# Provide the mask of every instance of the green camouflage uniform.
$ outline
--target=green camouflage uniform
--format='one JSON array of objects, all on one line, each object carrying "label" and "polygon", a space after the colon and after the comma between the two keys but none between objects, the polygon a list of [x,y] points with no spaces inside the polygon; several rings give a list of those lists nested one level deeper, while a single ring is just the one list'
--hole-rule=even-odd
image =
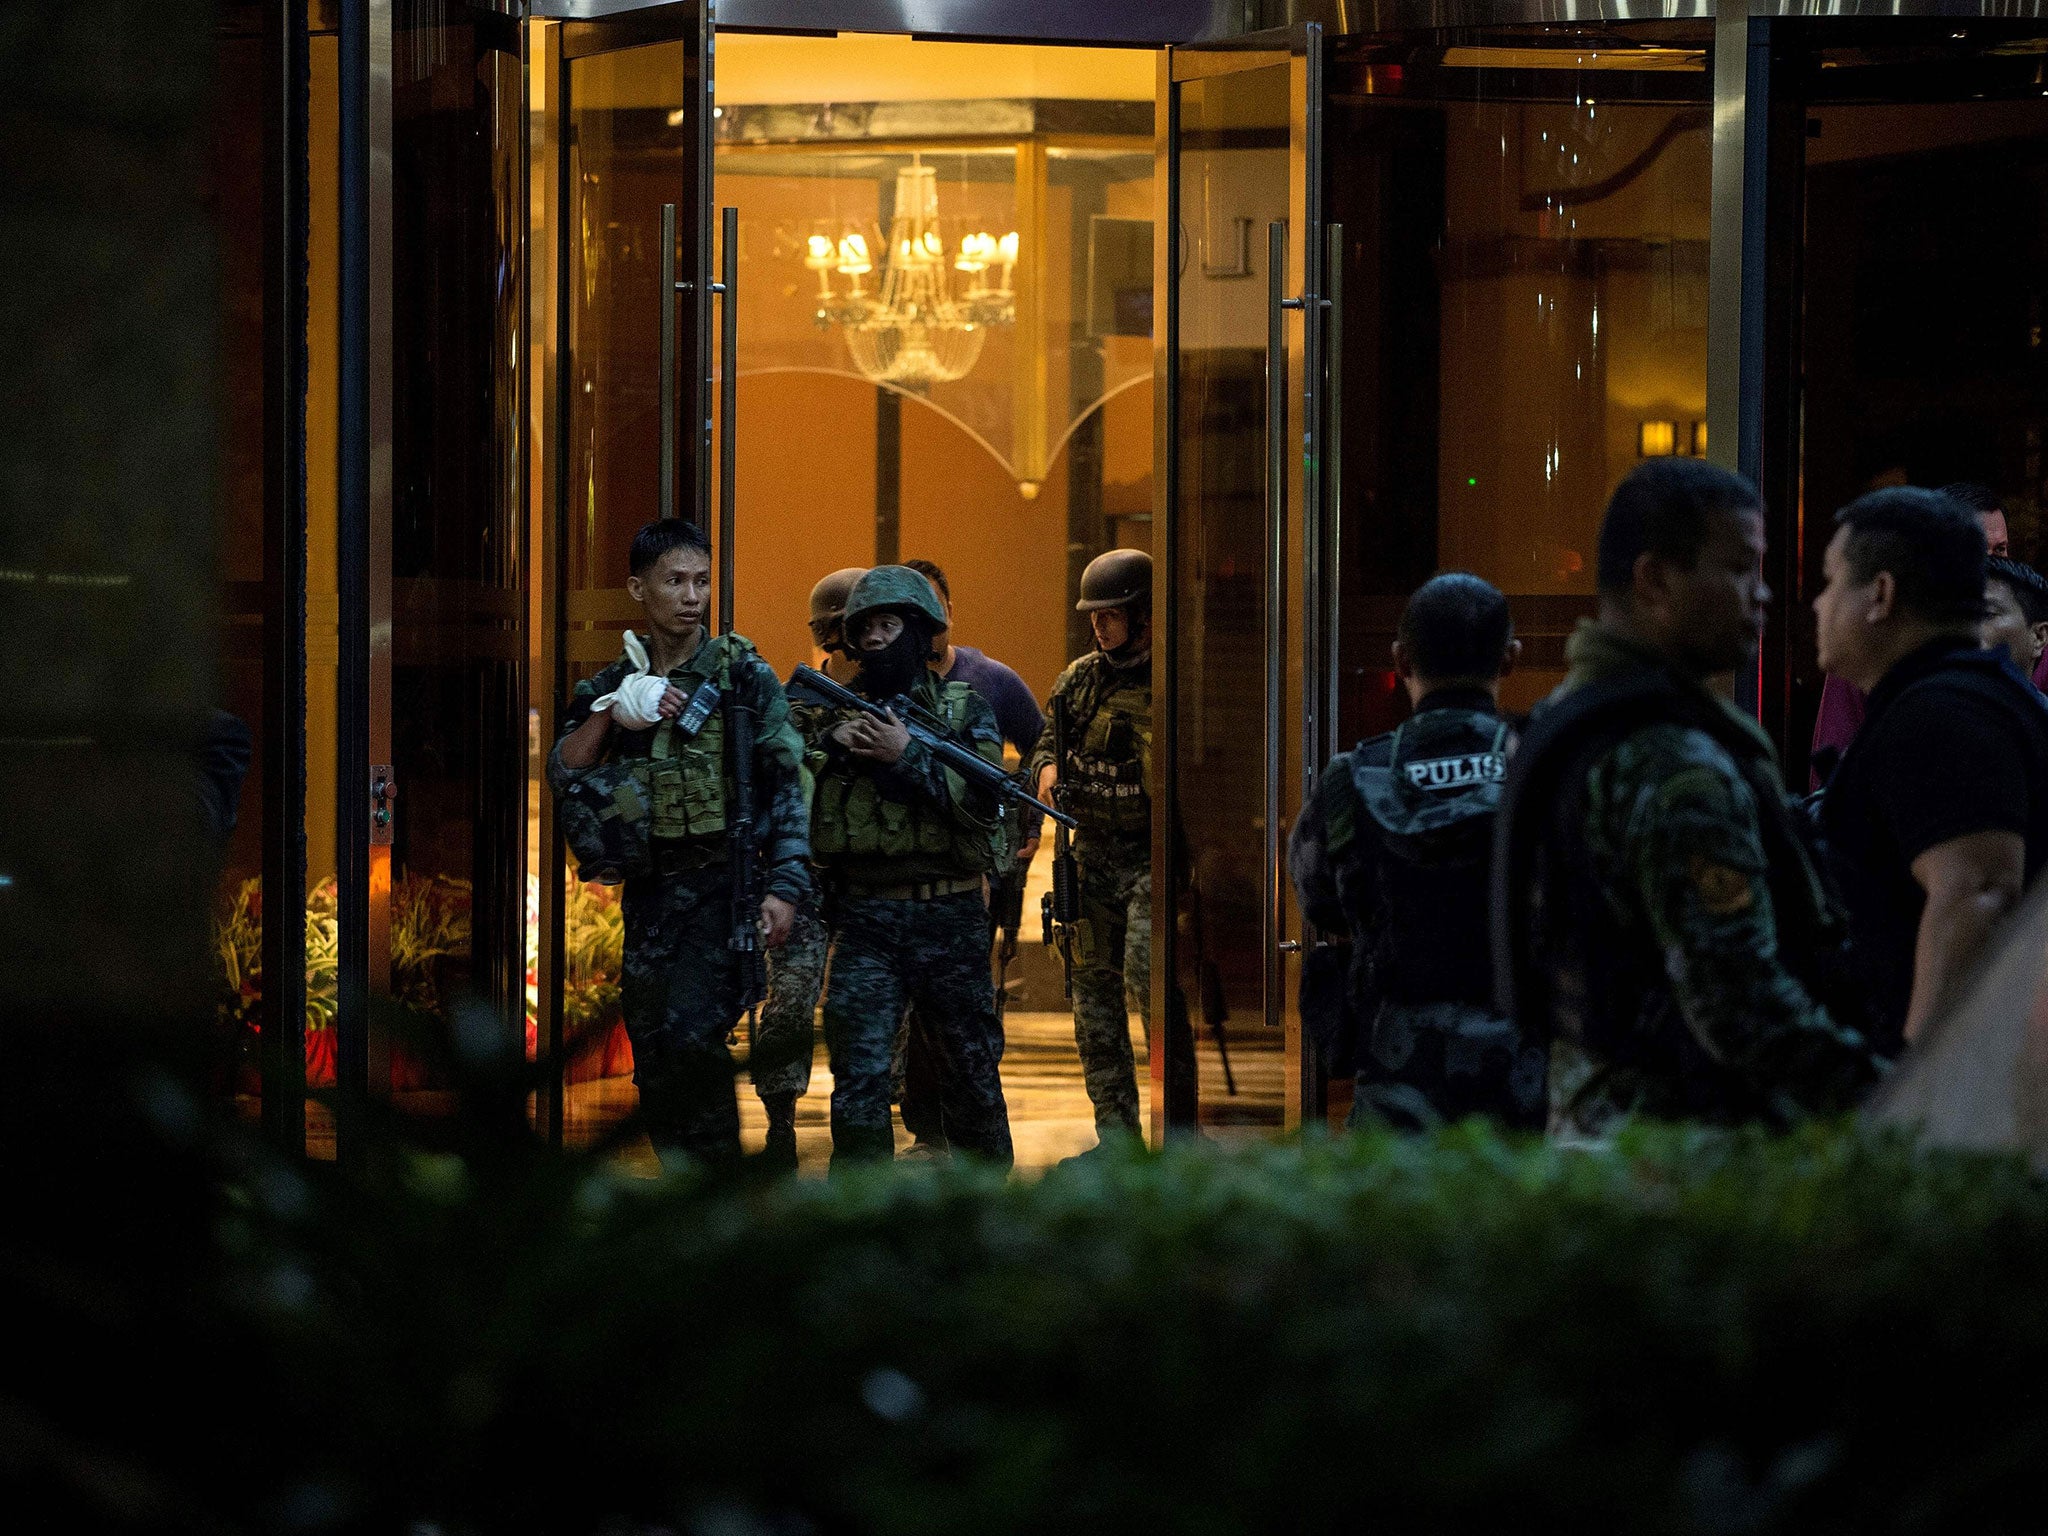
[{"label": "green camouflage uniform", "polygon": [[[1055,684],[1047,716],[1063,706],[1067,710],[1069,763],[1058,765],[1065,807],[1079,822],[1074,844],[1080,879],[1081,915],[1075,936],[1073,988],[1076,1041],[1099,1136],[1140,1132],[1140,1101],[1128,1028],[1129,1010],[1135,1008],[1151,1041],[1150,996],[1151,914],[1151,672],[1149,656],[1121,668],[1097,650],[1069,664]],[[1044,730],[1026,768],[1026,781],[1035,785],[1044,765],[1053,762],[1053,731]]]},{"label": "green camouflage uniform", "polygon": [[[793,709],[815,781],[812,833],[832,942],[823,1023],[834,1082],[831,1113],[835,1161],[893,1157],[891,1060],[899,1025],[911,1003],[929,1024],[939,1059],[939,1098],[952,1145],[1007,1166],[1014,1155],[999,1073],[1003,1042],[995,1012],[988,956],[988,916],[982,881],[1006,850],[998,808],[949,772],[914,738],[896,764],[882,765],[846,752],[830,735],[851,713],[800,701]],[[992,763],[1002,762],[1002,742],[990,706],[963,683],[944,683],[925,671],[913,687],[912,700],[947,723]]]},{"label": "green camouflage uniform", "polygon": [[[605,763],[630,764],[647,804],[654,870],[625,880],[622,902],[624,937],[622,1012],[634,1052],[635,1078],[651,1140],[666,1164],[682,1153],[716,1164],[731,1164],[739,1155],[739,1123],[728,1040],[739,1015],[739,958],[729,946],[733,917],[726,821],[731,789],[724,759],[725,705],[722,701],[693,739],[679,743],[673,721],[644,731],[612,726]],[[809,898],[807,785],[801,739],[790,723],[788,702],[774,673],[740,636],[707,637],[690,659],[668,673],[670,683],[687,697],[721,674],[728,694],[751,704],[755,719],[754,792],[763,892],[799,904]],[[588,720],[594,700],[615,690],[630,672],[624,657],[575,687],[561,727],[564,738]],[[581,774],[562,765],[559,740],[547,763],[550,786],[559,797]]]},{"label": "green camouflage uniform", "polygon": [[[1753,782],[1722,742],[1701,728],[1662,721],[1634,729],[1589,758],[1583,780],[1583,858],[1618,940],[1610,951],[1557,975],[1552,985],[1551,1132],[1568,1137],[1602,1134],[1625,1114],[1718,1120],[1787,1119],[1800,1112],[1837,1110],[1851,1105],[1876,1077],[1876,1060],[1856,1032],[1839,1026],[1812,994],[1818,938],[1781,952],[1781,934],[1823,935],[1838,930],[1837,914],[1812,860],[1797,846],[1782,850],[1774,867],[1761,817],[1787,822],[1780,805],[1761,809]],[[1554,699],[1594,682],[1665,663],[1591,621],[1582,623],[1566,648],[1570,672]],[[1760,725],[1728,701],[1680,680],[1728,718],[1775,789],[1776,756]],[[1619,1023],[1588,1002],[1629,966],[1644,982],[1638,1016]]]}]

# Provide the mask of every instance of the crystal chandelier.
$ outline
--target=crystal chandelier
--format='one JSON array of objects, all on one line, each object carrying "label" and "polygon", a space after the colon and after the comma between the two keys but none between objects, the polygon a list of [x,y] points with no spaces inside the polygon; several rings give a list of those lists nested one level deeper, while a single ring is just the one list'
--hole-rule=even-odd
[{"label": "crystal chandelier", "polygon": [[[1015,305],[1012,277],[1019,249],[1015,231],[997,237],[985,231],[963,234],[950,264],[939,228],[937,174],[914,154],[910,165],[898,171],[885,262],[875,289],[866,284],[876,267],[865,234],[848,231],[835,243],[824,233],[809,236],[804,264],[818,277],[816,320],[820,327],[841,326],[855,367],[867,380],[915,389],[962,378],[976,365],[990,326],[1014,323]],[[833,288],[833,272],[848,280],[845,292]]]}]

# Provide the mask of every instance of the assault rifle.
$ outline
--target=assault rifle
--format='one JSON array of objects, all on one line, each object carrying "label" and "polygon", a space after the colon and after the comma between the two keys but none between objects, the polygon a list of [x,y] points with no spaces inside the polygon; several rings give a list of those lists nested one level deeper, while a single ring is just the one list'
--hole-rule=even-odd
[{"label": "assault rifle", "polygon": [[[1052,868],[1052,889],[1040,899],[1045,944],[1060,954],[1066,998],[1073,999],[1074,931],[1081,915],[1078,868],[1071,842],[1070,829],[1077,825],[1071,817],[1055,813],[1060,819],[1056,827]],[[1056,693],[1051,702],[1052,716],[1048,729],[1053,733],[1054,799],[1063,813],[1069,792],[1067,788],[1070,727],[1067,698]]]},{"label": "assault rifle", "polygon": [[731,928],[728,945],[738,956],[741,1010],[747,1015],[750,1041],[754,1038],[755,1014],[766,993],[766,971],[760,926],[763,895],[755,811],[754,755],[755,749],[755,710],[732,688],[726,700],[726,742],[733,803],[728,846],[731,877]]},{"label": "assault rifle", "polygon": [[887,708],[847,688],[810,666],[798,665],[793,672],[790,687],[805,690],[823,702],[883,720],[892,710],[914,739],[923,744],[941,764],[974,786],[1016,807],[1031,806],[1066,829],[1078,825],[1067,813],[1038,801],[1020,779],[984,757],[960,739],[946,723],[905,697],[894,698]]}]

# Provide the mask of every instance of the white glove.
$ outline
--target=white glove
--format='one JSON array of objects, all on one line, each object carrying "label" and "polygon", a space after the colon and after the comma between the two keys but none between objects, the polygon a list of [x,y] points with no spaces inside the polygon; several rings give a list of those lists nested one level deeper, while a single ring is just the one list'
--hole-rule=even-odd
[{"label": "white glove", "polygon": [[592,706],[593,712],[612,710],[616,723],[628,729],[647,729],[659,723],[658,709],[668,686],[665,679],[649,675],[650,660],[644,645],[630,629],[624,633],[624,653],[635,669],[622,682],[618,689],[599,698]]}]

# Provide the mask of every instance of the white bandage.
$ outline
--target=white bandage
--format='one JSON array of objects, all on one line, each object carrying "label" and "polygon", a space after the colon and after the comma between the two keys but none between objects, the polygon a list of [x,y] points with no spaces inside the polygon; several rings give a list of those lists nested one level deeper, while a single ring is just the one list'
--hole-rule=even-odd
[{"label": "white bandage", "polygon": [[665,678],[646,673],[627,678],[613,696],[612,714],[616,722],[627,729],[647,729],[659,723],[659,708],[669,686]]},{"label": "white bandage", "polygon": [[629,729],[645,729],[659,723],[658,709],[668,686],[665,678],[655,677],[649,674],[650,661],[645,646],[630,629],[624,633],[624,654],[634,668],[616,690],[601,697],[592,704],[593,712],[612,710],[616,723]]}]

